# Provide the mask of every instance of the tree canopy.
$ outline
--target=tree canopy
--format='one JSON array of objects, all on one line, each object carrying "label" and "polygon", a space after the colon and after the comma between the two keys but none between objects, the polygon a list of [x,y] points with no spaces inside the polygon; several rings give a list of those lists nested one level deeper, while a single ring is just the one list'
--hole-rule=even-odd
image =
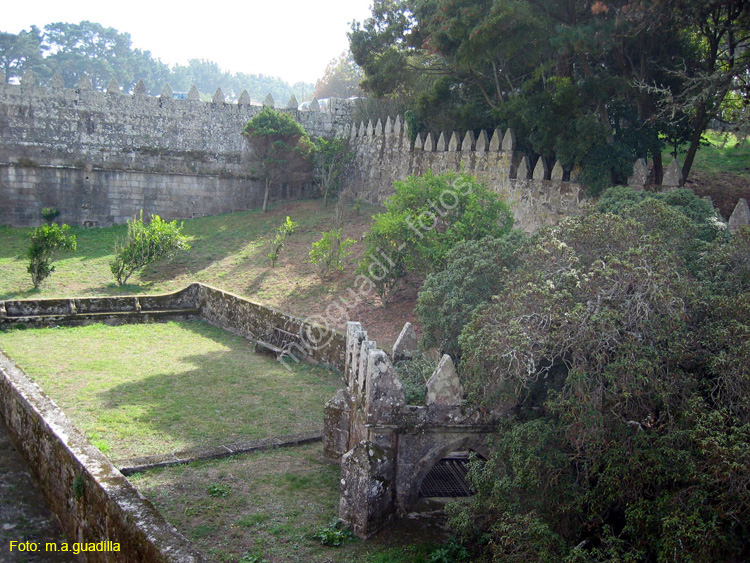
[{"label": "tree canopy", "polygon": [[609,183],[626,180],[634,157],[653,157],[659,181],[663,146],[688,144],[683,172],[687,176],[702,133],[711,119],[719,114],[729,98],[748,100],[747,78],[750,61],[747,48],[750,41],[750,6],[741,0],[597,0],[375,0],[370,19],[353,25],[349,42],[355,61],[365,70],[364,88],[377,95],[408,96],[418,124],[436,132],[458,128],[472,129],[510,126],[515,130],[521,146],[541,156],[558,158],[567,169],[582,166],[584,182],[598,190]]},{"label": "tree canopy", "polygon": [[43,31],[33,26],[28,30],[17,34],[0,33],[0,68],[5,74],[6,83],[19,80],[26,70],[32,70],[42,84],[46,84],[56,72],[60,74],[66,87],[74,88],[85,73],[90,79],[95,89],[104,90],[113,78],[125,92],[131,92],[139,80],[143,80],[151,95],[159,95],[165,83],[169,83],[173,91],[188,91],[194,84],[202,93],[213,94],[219,86],[228,98],[238,98],[244,89],[253,99],[262,100],[269,92],[276,100],[285,102],[294,94],[299,100],[311,96],[313,85],[301,82],[291,85],[277,77],[223,71],[216,62],[200,59],[192,59],[185,65],[167,65],[147,51],[133,48],[130,34],[93,22],[83,21],[79,23],[57,22],[46,25]]},{"label": "tree canopy", "polygon": [[249,160],[252,172],[264,181],[265,188],[263,203],[263,212],[267,211],[271,188],[281,183],[303,183],[310,180],[312,171],[313,146],[305,129],[293,118],[288,114],[276,111],[271,108],[265,108],[248,122],[243,131],[250,148]]},{"label": "tree canopy", "polygon": [[475,404],[507,413],[487,462],[474,464],[470,478],[478,493],[467,503],[453,508],[452,523],[478,550],[476,561],[593,563],[607,561],[668,562],[746,561],[750,553],[747,541],[750,510],[750,399],[750,229],[731,237],[699,198],[686,190],[658,198],[622,189],[607,195],[601,207],[541,231],[515,254],[516,265],[505,274],[500,292],[478,307],[459,338],[463,353],[459,372]]}]

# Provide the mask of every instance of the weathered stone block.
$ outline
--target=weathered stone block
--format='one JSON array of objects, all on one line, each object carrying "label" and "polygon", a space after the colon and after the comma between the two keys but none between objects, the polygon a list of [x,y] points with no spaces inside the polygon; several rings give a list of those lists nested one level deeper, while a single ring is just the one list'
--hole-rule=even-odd
[{"label": "weathered stone block", "polygon": [[399,361],[411,358],[413,353],[418,349],[418,339],[412,324],[410,322],[406,322],[393,347],[393,357],[394,361]]},{"label": "weathered stone block", "polygon": [[445,354],[441,359],[434,373],[427,382],[426,405],[439,405],[452,406],[461,404],[464,396],[464,391],[458,376],[453,362],[450,356]]}]

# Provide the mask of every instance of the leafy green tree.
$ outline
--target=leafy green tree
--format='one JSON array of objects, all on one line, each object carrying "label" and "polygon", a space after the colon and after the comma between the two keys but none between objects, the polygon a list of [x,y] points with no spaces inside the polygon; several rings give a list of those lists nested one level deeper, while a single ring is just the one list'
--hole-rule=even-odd
[{"label": "leafy green tree", "polygon": [[51,264],[57,251],[64,250],[74,251],[77,246],[75,235],[67,234],[70,228],[67,224],[60,226],[52,222],[36,228],[32,231],[30,239],[31,242],[27,252],[29,263],[27,270],[31,277],[34,288],[38,289],[43,280],[47,278],[56,268]]},{"label": "leafy green tree", "polygon": [[322,238],[313,244],[309,256],[309,262],[316,266],[319,277],[323,282],[333,269],[344,271],[344,259],[352,254],[350,247],[356,242],[352,239],[348,239],[342,240],[342,229],[337,229],[324,232]]},{"label": "leafy green tree", "polygon": [[104,89],[113,78],[128,91],[136,82],[133,64],[134,53],[131,47],[131,38],[129,34],[88,21],[83,21],[77,24],[59,22],[46,25],[44,35],[45,43],[52,54],[47,57],[46,62],[52,70],[61,74],[66,87],[71,88],[76,86],[84,74],[88,76],[96,89]]},{"label": "leafy green tree", "polygon": [[[459,371],[474,401],[507,413],[488,462],[473,465],[469,478],[478,492],[469,503],[452,508],[452,523],[481,550],[478,561],[600,562],[605,561],[744,561],[750,554],[747,542],[750,493],[740,485],[750,479],[750,400],[750,347],[742,343],[750,333],[750,295],[747,282],[750,263],[741,257],[750,247],[750,230],[731,237],[716,236],[709,242],[701,238],[705,221],[682,195],[674,203],[651,197],[621,206],[617,215],[595,210],[544,230],[518,253],[518,265],[508,273],[501,297],[479,308],[459,339],[464,354]],[[694,242],[704,245],[699,259],[690,265],[678,242],[686,249]]]},{"label": "leafy green tree", "polygon": [[250,158],[252,170],[264,183],[263,211],[267,212],[270,193],[272,187],[282,182],[293,183],[303,183],[310,180],[312,168],[312,145],[308,135],[302,126],[289,115],[269,108],[265,108],[248,123],[243,130],[251,151]]},{"label": "leafy green tree", "polygon": [[410,272],[425,276],[441,267],[448,252],[461,241],[476,240],[489,236],[500,237],[512,228],[513,218],[509,208],[495,193],[489,191],[474,177],[464,173],[447,172],[439,175],[429,172],[421,176],[411,176],[403,181],[394,183],[395,193],[385,202],[386,212],[374,216],[371,228],[365,239],[366,249],[356,271],[371,278],[385,304],[392,296],[400,282]]},{"label": "leafy green tree", "polygon": [[271,242],[270,247],[270,251],[267,255],[271,262],[271,266],[274,267],[286,242],[288,237],[296,230],[299,224],[291,220],[289,216],[287,216],[285,222],[280,225],[277,229],[274,238]]},{"label": "leafy green tree", "polygon": [[43,61],[43,54],[46,48],[42,43],[42,32],[35,26],[31,26],[28,31],[22,31],[16,34],[0,32],[0,69],[5,75],[5,82],[9,83],[15,78],[19,80],[27,69],[39,74],[45,74],[46,68]]},{"label": "leafy green tree", "polygon": [[468,323],[477,307],[490,301],[493,295],[503,294],[503,279],[517,263],[516,253],[526,238],[521,231],[512,231],[503,237],[486,237],[482,239],[458,242],[447,254],[442,268],[427,276],[419,291],[416,311],[423,328],[423,338],[421,344],[426,347],[436,347],[456,360],[461,356],[458,338],[464,326]]},{"label": "leafy green tree", "polygon": [[340,186],[340,179],[347,165],[353,158],[353,154],[349,147],[348,139],[338,137],[331,140],[320,137],[315,140],[315,159],[314,176],[323,191],[324,201],[324,206],[327,206],[328,198],[337,192]]},{"label": "leafy green tree", "polygon": [[413,0],[389,1],[375,1],[370,19],[353,25],[349,44],[355,60],[365,70],[364,88],[377,95],[411,95],[412,109],[426,128],[435,132],[463,127],[469,129],[513,126],[522,148],[548,158],[558,158],[568,170],[581,165],[584,179],[596,193],[609,182],[624,181],[630,171],[625,164],[636,156],[652,156],[658,182],[661,178],[661,154],[665,139],[674,144],[689,143],[683,171],[686,178],[701,136],[710,118],[717,115],[729,92],[742,90],[750,63],[748,54],[750,5],[736,0],[669,0],[661,3],[648,0]]},{"label": "leafy green tree", "polygon": [[322,77],[316,82],[313,94],[318,99],[334,97],[345,98],[363,95],[359,85],[363,78],[363,74],[360,68],[356,64],[353,59],[350,52],[345,52],[331,61],[326,68]]},{"label": "leafy green tree", "polygon": [[176,221],[166,222],[157,215],[153,215],[148,223],[143,221],[143,210],[140,215],[127,223],[127,234],[124,240],[116,242],[114,250],[114,260],[110,263],[110,268],[115,279],[119,285],[123,285],[133,273],[153,262],[162,259],[171,259],[180,251],[191,249],[186,236],[181,233],[182,225]]}]

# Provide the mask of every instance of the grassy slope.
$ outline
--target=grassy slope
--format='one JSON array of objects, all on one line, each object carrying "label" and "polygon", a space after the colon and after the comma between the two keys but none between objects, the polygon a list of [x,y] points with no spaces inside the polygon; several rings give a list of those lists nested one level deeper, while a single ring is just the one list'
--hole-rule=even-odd
[{"label": "grassy slope", "polygon": [[183,322],[117,326],[93,325],[84,327],[10,331],[0,334],[0,346],[27,371],[97,447],[115,459],[185,450],[204,445],[216,445],[314,430],[322,428],[323,406],[340,385],[340,376],[333,372],[306,364],[294,365],[290,373],[270,356],[253,353],[251,345],[244,339],[202,322]]},{"label": "grassy slope", "polygon": [[[337,328],[344,328],[346,320],[360,320],[373,336],[387,345],[392,344],[405,321],[415,321],[412,311],[415,294],[414,288],[408,288],[385,309],[373,294],[355,301],[347,289],[354,287],[354,265],[363,245],[354,245],[355,254],[345,272],[335,272],[326,283],[321,283],[312,265],[306,262],[311,246],[332,224],[333,206],[324,207],[319,199],[278,203],[267,215],[257,210],[184,221],[184,233],[191,238],[192,250],[181,255],[172,263],[158,263],[133,276],[128,284],[119,287],[114,283],[109,268],[115,240],[125,234],[125,226],[96,229],[72,228],[78,239],[78,249],[75,253],[59,254],[55,266],[56,270],[43,284],[38,292],[32,288],[25,257],[30,229],[0,228],[0,299],[85,296],[167,292],[182,288],[195,281],[212,285],[301,317],[325,315],[326,307],[345,312],[335,314]],[[272,269],[267,258],[269,234],[288,216],[301,225],[290,238],[276,267]],[[344,228],[344,236],[359,240],[369,226],[370,216],[380,211],[379,207],[364,205],[359,215],[350,210]],[[334,308],[333,303],[344,304]]]},{"label": "grassy slope", "polygon": [[[708,131],[705,136],[708,144],[699,150],[686,185],[702,196],[710,196],[714,205],[718,208],[723,218],[728,219],[741,196],[750,202],[750,140],[739,141],[734,135]],[[665,161],[671,161],[671,156],[665,155]]]}]

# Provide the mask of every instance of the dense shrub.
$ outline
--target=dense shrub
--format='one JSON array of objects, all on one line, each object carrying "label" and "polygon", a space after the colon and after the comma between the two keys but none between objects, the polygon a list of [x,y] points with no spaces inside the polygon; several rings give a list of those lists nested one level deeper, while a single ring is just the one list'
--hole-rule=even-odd
[{"label": "dense shrub", "polygon": [[352,254],[350,247],[356,242],[351,239],[346,239],[342,241],[342,229],[326,231],[320,240],[314,243],[309,254],[309,262],[316,266],[316,270],[322,282],[329,274],[334,268],[342,272],[344,268],[344,259]]},{"label": "dense shrub", "polygon": [[477,560],[560,562],[640,561],[737,562],[750,558],[750,391],[750,233],[706,235],[704,214],[677,194],[618,203],[617,215],[595,211],[544,230],[518,254],[517,268],[508,272],[502,297],[480,307],[460,337],[462,351],[461,374],[474,402],[509,414],[495,440],[493,456],[484,464],[474,463],[469,478],[478,492],[470,501],[451,508],[453,525],[478,548]]},{"label": "dense shrub", "polygon": [[116,242],[114,251],[115,257],[110,266],[113,276],[119,285],[126,283],[130,276],[138,270],[159,259],[171,259],[179,250],[188,250],[190,247],[185,236],[181,234],[182,224],[178,225],[177,221],[167,222],[163,220],[157,215],[153,215],[149,222],[144,222],[142,209],[140,215],[127,223],[127,234],[124,240]]},{"label": "dense shrub", "polygon": [[27,251],[29,262],[27,270],[31,277],[34,288],[38,288],[44,279],[48,277],[55,269],[52,263],[56,252],[60,250],[75,250],[77,246],[76,237],[68,234],[70,226],[66,225],[60,226],[52,222],[33,229],[30,239],[30,245]]},{"label": "dense shrub", "polygon": [[429,275],[420,288],[416,309],[424,334],[422,344],[428,347],[437,346],[440,351],[457,359],[460,355],[458,336],[476,308],[503,291],[503,280],[508,270],[516,265],[515,253],[526,239],[521,231],[512,231],[509,235],[499,238],[487,237],[477,241],[462,241],[447,253],[443,268]]},{"label": "dense shrub", "polygon": [[463,173],[446,172],[438,175],[429,172],[422,176],[411,176],[401,182],[394,182],[395,194],[386,201],[386,212],[374,216],[373,224],[365,239],[366,248],[356,273],[369,276],[383,301],[387,302],[401,280],[410,272],[426,275],[441,267],[448,252],[461,241],[476,240],[489,236],[499,237],[511,230],[513,219],[509,207],[475,178]]}]

